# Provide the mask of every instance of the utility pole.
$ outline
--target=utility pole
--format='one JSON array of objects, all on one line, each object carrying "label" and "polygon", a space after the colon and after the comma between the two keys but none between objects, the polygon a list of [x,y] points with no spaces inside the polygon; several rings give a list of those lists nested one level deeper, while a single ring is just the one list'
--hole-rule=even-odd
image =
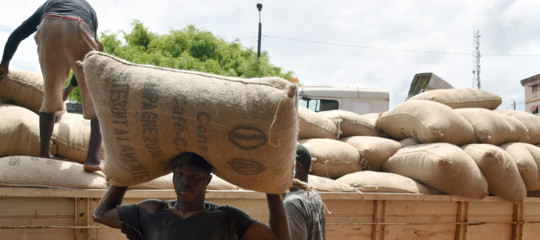
[{"label": "utility pole", "polygon": [[474,56],[473,64],[473,71],[472,69],[473,77],[473,88],[481,89],[480,72],[480,57],[481,57],[479,49],[479,44],[480,46],[479,39],[480,37],[479,30],[476,30],[473,34],[473,58]]},{"label": "utility pole", "polygon": [[257,57],[260,58],[261,42],[262,25],[261,20],[261,13],[262,7],[263,7],[261,3],[257,3],[257,5],[256,5],[259,12],[259,17],[258,34],[258,44]]}]

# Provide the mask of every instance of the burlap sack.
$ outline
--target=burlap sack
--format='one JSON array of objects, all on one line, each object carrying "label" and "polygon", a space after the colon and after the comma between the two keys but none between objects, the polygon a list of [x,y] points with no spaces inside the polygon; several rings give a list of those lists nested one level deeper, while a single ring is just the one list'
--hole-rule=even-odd
[{"label": "burlap sack", "polygon": [[362,192],[375,192],[398,193],[407,193],[430,194],[442,194],[442,193],[410,178],[393,173],[369,171],[365,171],[357,172],[348,174],[337,179],[336,181],[347,184],[357,189]]},{"label": "burlap sack", "polygon": [[321,138],[339,139],[340,132],[335,124],[329,119],[316,113],[314,111],[302,106],[298,106],[298,122],[299,126],[298,139]]},{"label": "burlap sack", "polygon": [[472,126],[478,142],[483,143],[498,145],[508,142],[516,142],[521,140],[522,138],[525,142],[528,138],[527,129],[524,124],[517,120],[505,115],[499,114],[493,111],[481,108],[464,108],[460,109],[455,109],[455,111],[467,120]]},{"label": "burlap sack", "polygon": [[[149,181],[131,186],[130,185],[130,189],[174,189],[173,181],[173,173],[168,174]],[[238,187],[224,180],[213,174],[213,175],[211,180],[207,187],[207,190],[238,190]]]},{"label": "burlap sack", "polygon": [[311,175],[308,175],[308,184],[315,189],[320,192],[358,192],[358,190],[354,188],[349,185],[329,178],[313,175],[309,174]]},{"label": "burlap sack", "polygon": [[441,142],[445,142],[459,145],[476,142],[476,137],[473,129],[469,122],[449,107],[440,103],[424,100],[409,100],[382,114],[377,121],[377,127],[395,139],[402,139],[412,137],[424,143]]},{"label": "burlap sack", "polygon": [[540,190],[540,148],[531,144],[525,143],[515,142],[517,143],[507,143],[500,146],[504,150],[509,153],[509,154],[515,162],[523,180],[525,184],[527,191],[533,191]]},{"label": "burlap sack", "polygon": [[346,174],[363,170],[365,167],[365,163],[360,163],[360,156],[358,150],[351,145],[338,140],[321,138],[316,138],[312,139],[303,139],[297,141],[307,149],[314,160],[312,160],[311,169],[311,174],[319,176],[334,179],[338,178]]},{"label": "burlap sack", "polygon": [[428,186],[445,193],[476,199],[483,199],[488,193],[488,186],[485,178],[474,160],[460,148],[454,145],[447,143],[429,143],[410,146],[399,150],[383,164],[382,171],[399,174],[416,180]]},{"label": "burlap sack", "polygon": [[512,117],[520,121],[526,126],[528,135],[528,139],[521,139],[522,142],[533,144],[540,144],[540,116],[534,115],[526,112],[513,110],[509,109],[496,109],[495,112],[508,116]]},{"label": "burlap sack", "polygon": [[489,192],[495,195],[514,203],[521,202],[526,198],[527,191],[524,183],[516,164],[510,155],[505,151],[497,146],[489,144],[468,144],[461,147],[475,161],[485,177],[488,184],[488,188]]},{"label": "burlap sack", "polygon": [[[53,143],[51,149],[51,153],[54,155],[65,157],[72,161],[84,163],[87,156],[88,149],[90,138],[90,133],[91,129],[90,124],[90,120],[84,119],[81,114],[65,113],[55,125],[52,137]],[[104,148],[102,144],[100,152],[100,158],[104,159]]]},{"label": "burlap sack", "polygon": [[401,148],[403,148],[409,146],[420,144],[421,144],[417,139],[413,138],[406,138],[399,141],[399,142],[401,146]]},{"label": "burlap sack", "polygon": [[296,85],[281,78],[241,79],[208,74],[147,66],[133,64],[100,52],[90,52],[82,63],[87,78],[92,80],[88,84],[100,124],[105,150],[105,165],[103,170],[113,184],[124,186],[142,183],[169,173],[171,158],[183,152],[193,152],[202,156],[213,165],[215,174],[229,182],[243,188],[263,192],[274,193],[285,192],[292,184],[298,126]]},{"label": "burlap sack", "polygon": [[367,169],[374,171],[380,171],[383,162],[385,161],[401,148],[402,148],[400,143],[394,140],[386,138],[369,136],[353,136],[340,139],[342,141],[353,146],[359,151],[361,162],[367,162]]},{"label": "burlap sack", "polygon": [[[9,103],[29,109],[38,114],[43,100],[44,92],[44,84],[42,74],[22,70],[10,69],[9,73],[4,81],[0,81],[0,103]],[[65,104],[63,109],[55,114],[59,115],[66,112]]]},{"label": "burlap sack", "polygon": [[416,95],[407,100],[426,100],[438,102],[446,105],[454,109],[459,108],[483,108],[492,110],[497,108],[502,102],[502,98],[498,95],[492,92],[486,90],[473,88],[454,88],[450,89],[436,89],[423,92]]},{"label": "burlap sack", "polygon": [[76,163],[36,157],[26,156],[9,156],[0,158],[0,186],[27,187],[71,188],[76,189],[100,189],[107,188],[107,184],[105,176],[100,172],[88,173],[83,170],[83,165]]},{"label": "burlap sack", "polygon": [[331,110],[329,111],[323,111],[316,113],[331,120],[338,128],[341,132],[340,137],[357,136],[380,136],[379,131],[376,127],[376,120],[372,117],[368,117],[344,110]]},{"label": "burlap sack", "polygon": [[43,98],[43,90],[44,86],[42,74],[21,70],[11,69],[6,79],[2,82],[0,82],[0,99],[3,101],[13,101],[13,104],[27,108],[36,113],[39,113]]},{"label": "burlap sack", "polygon": [[39,118],[37,114],[25,108],[18,106],[5,104],[7,105],[0,105],[0,157],[16,155],[39,156],[40,149],[39,134]]}]

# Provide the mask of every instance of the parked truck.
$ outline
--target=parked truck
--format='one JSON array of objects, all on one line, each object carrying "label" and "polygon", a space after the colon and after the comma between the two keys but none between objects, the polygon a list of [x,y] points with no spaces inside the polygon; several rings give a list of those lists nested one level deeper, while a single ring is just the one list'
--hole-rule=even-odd
[{"label": "parked truck", "polygon": [[318,86],[303,86],[298,89],[299,99],[299,105],[306,107],[316,112],[340,109],[350,111],[359,114],[372,113],[376,112],[381,113],[389,109],[389,92],[375,89],[338,87]]}]

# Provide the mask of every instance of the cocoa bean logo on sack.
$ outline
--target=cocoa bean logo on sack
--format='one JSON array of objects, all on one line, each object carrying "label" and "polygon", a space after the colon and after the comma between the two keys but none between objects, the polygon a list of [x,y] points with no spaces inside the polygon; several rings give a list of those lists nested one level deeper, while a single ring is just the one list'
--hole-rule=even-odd
[{"label": "cocoa bean logo on sack", "polygon": [[246,150],[250,150],[255,149],[265,144],[268,140],[266,135],[263,131],[258,128],[251,126],[236,126],[229,134],[229,140],[235,144],[238,148]]},{"label": "cocoa bean logo on sack", "polygon": [[[229,140],[237,147],[244,150],[251,150],[260,147],[266,143],[268,139],[266,135],[263,131],[258,128],[251,126],[237,126],[229,132]],[[240,174],[244,175],[248,175],[257,174],[262,172],[266,169],[263,165],[258,162],[254,160],[237,158],[234,158],[228,162],[232,169]]]}]

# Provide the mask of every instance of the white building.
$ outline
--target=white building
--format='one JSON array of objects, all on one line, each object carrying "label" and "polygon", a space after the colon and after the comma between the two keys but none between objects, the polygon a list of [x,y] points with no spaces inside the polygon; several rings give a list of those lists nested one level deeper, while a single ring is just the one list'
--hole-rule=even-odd
[{"label": "white building", "polygon": [[540,97],[540,74],[538,74],[522,80],[521,81],[522,86],[524,86],[525,90],[525,111],[536,115],[540,115],[539,113]]}]

